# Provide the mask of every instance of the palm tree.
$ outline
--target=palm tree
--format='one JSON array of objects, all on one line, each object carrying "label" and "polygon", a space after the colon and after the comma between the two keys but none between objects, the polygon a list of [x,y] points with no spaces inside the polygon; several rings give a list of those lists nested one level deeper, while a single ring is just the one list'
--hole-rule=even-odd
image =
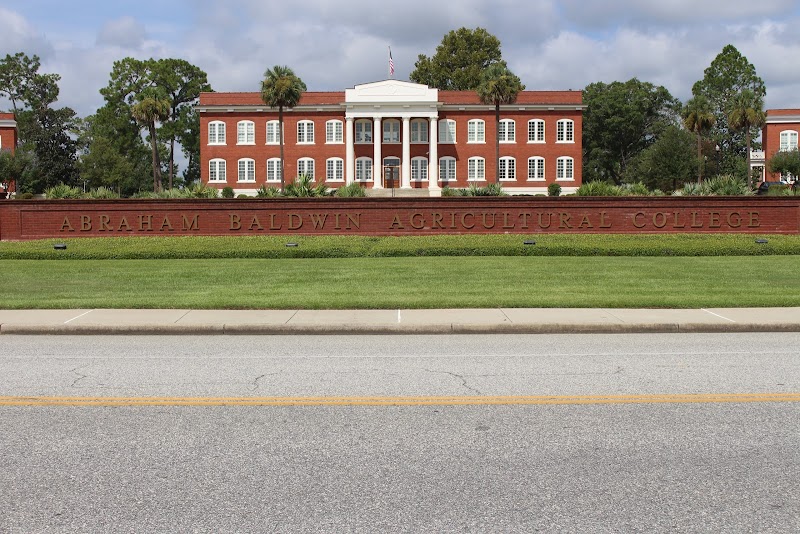
[{"label": "palm tree", "polygon": [[714,125],[715,120],[709,100],[704,95],[697,95],[688,101],[682,111],[683,123],[686,128],[697,135],[698,165],[698,183],[702,183],[702,134],[710,129]]},{"label": "palm tree", "polygon": [[284,170],[284,139],[283,114],[284,108],[291,108],[296,106],[306,88],[305,84],[288,66],[275,66],[265,72],[261,90],[261,97],[265,104],[271,107],[277,107],[279,112],[279,130],[281,191],[283,192],[285,187]]},{"label": "palm tree", "polygon": [[728,114],[728,120],[730,127],[736,130],[744,130],[746,135],[747,157],[747,180],[748,186],[752,188],[752,180],[750,151],[751,145],[751,130],[754,126],[758,128],[763,126],[766,118],[763,108],[763,103],[759,97],[750,89],[744,89],[743,91],[735,95],[730,103]]},{"label": "palm tree", "polygon": [[504,61],[492,64],[483,71],[477,91],[480,101],[484,104],[491,104],[495,106],[496,132],[496,176],[499,183],[500,155],[500,106],[516,103],[518,94],[525,89],[520,79],[509,70]]},{"label": "palm tree", "polygon": [[170,105],[169,101],[154,94],[146,94],[135,104],[131,108],[131,114],[136,122],[149,130],[150,141],[152,150],[152,159],[154,183],[154,192],[158,192],[162,190],[162,183],[161,164],[158,152],[156,129],[155,123],[167,120],[170,115]]}]

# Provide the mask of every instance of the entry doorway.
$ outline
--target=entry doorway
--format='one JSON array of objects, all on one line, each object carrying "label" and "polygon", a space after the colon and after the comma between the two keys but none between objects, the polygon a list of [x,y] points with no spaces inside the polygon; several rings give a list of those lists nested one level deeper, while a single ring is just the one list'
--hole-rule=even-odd
[{"label": "entry doorway", "polygon": [[400,182],[401,178],[400,170],[401,166],[401,159],[394,157],[386,157],[383,161],[383,187],[393,190],[402,186]]}]

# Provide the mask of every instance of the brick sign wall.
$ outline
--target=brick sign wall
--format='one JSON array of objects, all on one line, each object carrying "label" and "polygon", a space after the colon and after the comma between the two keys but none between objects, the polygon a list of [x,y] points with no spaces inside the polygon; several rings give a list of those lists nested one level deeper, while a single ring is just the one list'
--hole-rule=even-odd
[{"label": "brick sign wall", "polygon": [[53,201],[0,201],[0,240],[117,236],[219,235],[344,235],[411,235],[515,233],[710,233],[725,232],[771,234],[800,234],[800,197],[633,197],[619,198],[597,197],[520,197],[478,198],[374,199],[296,199]]}]

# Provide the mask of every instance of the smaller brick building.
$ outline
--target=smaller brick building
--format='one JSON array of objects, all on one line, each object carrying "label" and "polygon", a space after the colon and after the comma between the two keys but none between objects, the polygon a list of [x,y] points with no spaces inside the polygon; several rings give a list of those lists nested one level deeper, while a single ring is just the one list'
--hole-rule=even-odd
[{"label": "smaller brick building", "polygon": [[[764,179],[770,181],[777,181],[782,179],[779,173],[769,173],[769,160],[779,151],[798,150],[798,132],[800,132],[800,109],[775,109],[766,111],[766,121],[762,131],[762,141],[763,153],[754,152],[755,159],[751,156],[752,165],[756,167],[759,157],[763,161],[764,173]],[[782,177],[786,179],[795,177]]]},{"label": "smaller brick building", "polygon": [[[522,91],[515,104],[500,106],[500,162],[498,167],[494,144],[498,134],[494,106],[482,104],[475,91],[442,91],[420,84],[395,80],[385,80],[335,92],[305,92],[297,106],[284,112],[284,172],[287,183],[306,173],[334,188],[355,182],[372,189],[425,189],[430,196],[438,196],[443,186],[463,188],[473,184],[483,186],[498,179],[509,193],[526,194],[546,193],[549,184],[558,183],[566,193],[582,185],[582,115],[584,108],[581,91]],[[197,107],[201,134],[201,175],[203,183],[221,189],[229,185],[237,193],[254,194],[259,187],[281,185],[278,111],[264,105],[259,92],[247,93],[202,93]]]},{"label": "smaller brick building", "polygon": [[[9,151],[14,152],[17,144],[17,124],[13,113],[0,113],[0,151]],[[0,194],[4,197],[9,193],[15,192],[15,183],[7,177],[0,176]]]}]

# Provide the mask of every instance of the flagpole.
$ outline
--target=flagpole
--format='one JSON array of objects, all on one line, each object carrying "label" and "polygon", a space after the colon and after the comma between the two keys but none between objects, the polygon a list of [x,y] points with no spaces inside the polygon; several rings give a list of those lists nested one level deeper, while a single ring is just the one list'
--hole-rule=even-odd
[{"label": "flagpole", "polygon": [[388,46],[388,61],[389,79],[393,78],[394,74],[394,64],[391,52],[391,48],[392,47]]}]

